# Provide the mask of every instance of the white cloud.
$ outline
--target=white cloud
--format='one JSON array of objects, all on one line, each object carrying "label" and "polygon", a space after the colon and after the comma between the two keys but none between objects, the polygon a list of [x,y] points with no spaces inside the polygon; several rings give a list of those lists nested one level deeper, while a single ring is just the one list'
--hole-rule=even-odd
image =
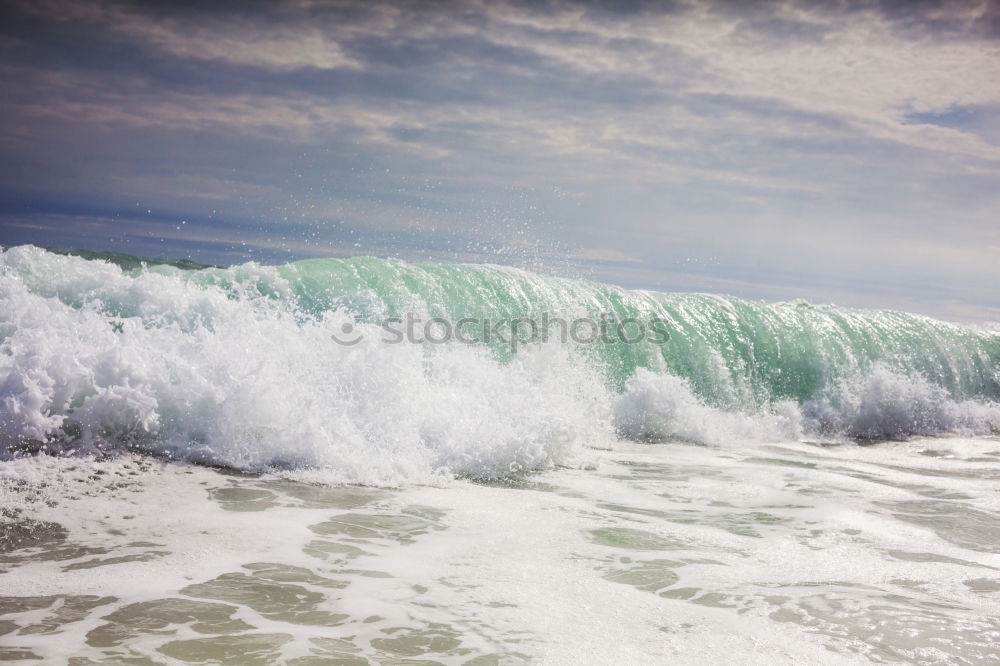
[{"label": "white cloud", "polygon": [[142,15],[117,9],[109,13],[113,28],[126,34],[137,41],[149,44],[180,57],[208,60],[216,60],[282,70],[310,67],[321,69],[362,68],[360,61],[346,55],[340,45],[327,34],[317,28],[228,25],[221,21],[205,24],[172,20],[154,20]]},{"label": "white cloud", "polygon": [[[839,117],[873,137],[925,149],[993,160],[1000,159],[1000,148],[966,132],[927,125],[906,124],[906,115],[913,111],[946,111],[954,107],[1000,105],[1000,45],[989,41],[916,39],[898,35],[887,18],[873,10],[831,15],[821,4],[811,11],[791,4],[777,5],[771,20],[782,18],[824,27],[823,39],[781,41],[765,35],[751,41],[735,38],[743,18],[711,11],[708,5],[692,5],[691,11],[632,17],[589,18],[581,9],[572,7],[544,16],[528,8],[491,4],[487,11],[494,24],[481,33],[484,40],[529,51],[583,73],[619,74],[646,78],[654,87],[680,93],[723,94],[770,100],[799,110]],[[968,21],[986,12],[986,1],[964,9]],[[623,49],[616,40],[640,41],[646,46]],[[587,35],[588,39],[565,40],[565,31]]]},{"label": "white cloud", "polygon": [[320,69],[361,68],[361,62],[348,56],[328,31],[306,25],[291,25],[255,20],[241,20],[226,16],[190,18],[155,17],[118,2],[63,0],[42,0],[18,3],[23,11],[66,21],[103,24],[138,43],[156,48],[178,57],[229,62],[279,70],[312,67]]}]

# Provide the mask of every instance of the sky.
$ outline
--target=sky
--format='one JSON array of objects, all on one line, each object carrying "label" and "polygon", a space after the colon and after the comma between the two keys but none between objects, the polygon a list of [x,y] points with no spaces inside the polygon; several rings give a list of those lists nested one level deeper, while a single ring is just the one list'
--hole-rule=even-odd
[{"label": "sky", "polygon": [[327,2],[320,0],[155,3],[112,0],[4,0],[0,16],[0,244],[92,249],[223,264],[369,255],[420,261],[491,262],[646,289],[727,293],[751,299],[806,301],[909,310],[960,322],[1000,321],[1000,5],[996,1],[718,2]]}]

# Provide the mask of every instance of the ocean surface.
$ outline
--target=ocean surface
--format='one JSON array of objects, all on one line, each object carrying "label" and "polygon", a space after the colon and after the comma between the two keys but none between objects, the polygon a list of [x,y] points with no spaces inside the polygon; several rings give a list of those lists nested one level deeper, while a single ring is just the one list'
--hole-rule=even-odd
[{"label": "ocean surface", "polygon": [[72,664],[338,664],[825,663],[1000,664],[1000,333],[893,311],[866,311],[798,302],[767,304],[714,295],[647,292],[487,265],[418,264],[370,258],[306,260],[275,267],[247,264],[226,268],[25,246],[0,249],[0,661]]}]

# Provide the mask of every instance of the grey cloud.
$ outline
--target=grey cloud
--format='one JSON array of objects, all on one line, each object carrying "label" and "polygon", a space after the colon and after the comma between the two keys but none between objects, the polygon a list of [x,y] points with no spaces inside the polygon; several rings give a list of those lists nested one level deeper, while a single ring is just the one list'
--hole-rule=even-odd
[{"label": "grey cloud", "polygon": [[[997,305],[982,286],[1000,278],[990,261],[1000,200],[994,185],[1000,165],[996,81],[1000,59],[983,26],[994,13],[990,6],[925,3],[907,15],[902,6],[883,3],[492,3],[166,3],[49,2],[7,7],[0,33],[0,82],[9,93],[0,106],[0,243],[70,239],[89,246],[111,243],[127,251],[189,254],[208,262],[255,256],[271,260],[344,253],[517,261],[496,248],[515,245],[564,269],[641,287],[731,289],[748,296],[838,298],[865,304],[915,302],[926,292],[929,310],[968,312]],[[969,118],[944,120],[955,109],[975,109]]]}]

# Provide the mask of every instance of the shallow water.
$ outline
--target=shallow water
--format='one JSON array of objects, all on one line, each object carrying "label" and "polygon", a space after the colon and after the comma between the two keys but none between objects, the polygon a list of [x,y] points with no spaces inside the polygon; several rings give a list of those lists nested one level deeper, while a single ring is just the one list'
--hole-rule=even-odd
[{"label": "shallow water", "polygon": [[339,664],[654,663],[853,663],[990,664],[1000,659],[1000,439],[937,438],[875,445],[750,444],[732,448],[617,443],[589,469],[559,469],[510,485],[457,481],[395,490],[315,485],[303,475],[245,475],[139,457],[104,460],[37,457],[0,463],[5,526],[0,549],[0,660],[20,663],[119,664]]}]

